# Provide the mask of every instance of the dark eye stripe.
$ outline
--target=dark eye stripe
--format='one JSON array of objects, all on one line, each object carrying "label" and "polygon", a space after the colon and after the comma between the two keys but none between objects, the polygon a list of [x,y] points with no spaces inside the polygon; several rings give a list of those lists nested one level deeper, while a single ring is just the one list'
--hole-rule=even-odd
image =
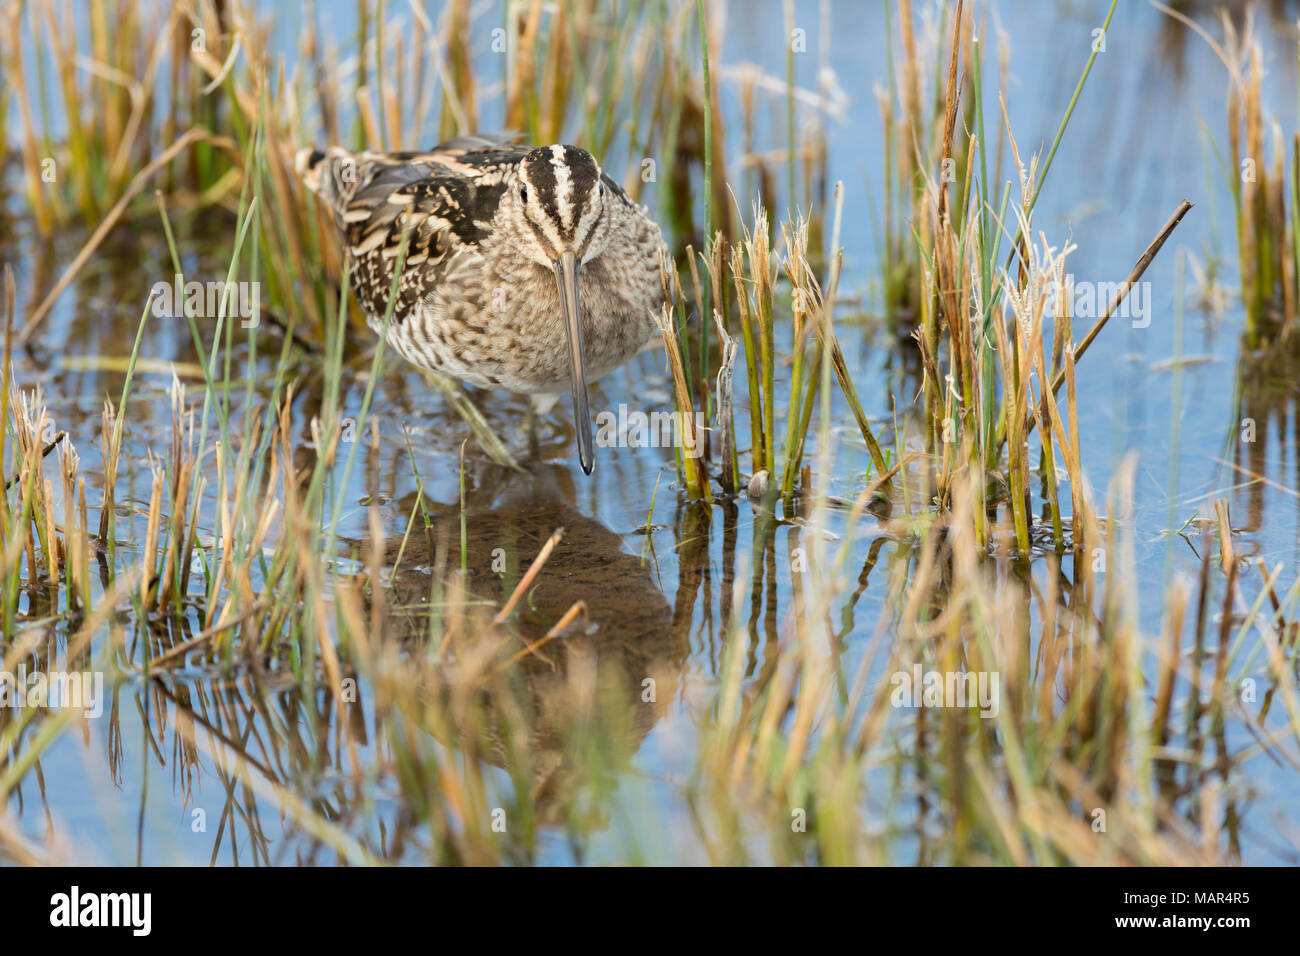
[{"label": "dark eye stripe", "polygon": [[602,205],[599,215],[588,230],[578,254],[579,261],[584,258],[592,238],[601,227],[606,215],[606,207]]},{"label": "dark eye stripe", "polygon": [[527,179],[536,192],[538,201],[544,209],[549,211],[555,209],[557,183],[555,171],[548,154],[541,150],[536,150],[525,159]]},{"label": "dark eye stripe", "polygon": [[542,229],[532,219],[525,216],[527,222],[534,232],[538,239],[544,249],[549,250],[551,246],[551,242]]}]

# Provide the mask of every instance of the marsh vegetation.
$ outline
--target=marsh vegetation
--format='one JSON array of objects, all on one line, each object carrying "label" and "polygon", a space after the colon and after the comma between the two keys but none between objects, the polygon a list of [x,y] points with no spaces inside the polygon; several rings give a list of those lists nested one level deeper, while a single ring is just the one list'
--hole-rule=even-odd
[{"label": "marsh vegetation", "polygon": [[[4,337],[0,409],[0,676],[0,765],[0,859],[22,863],[693,863],[1156,864],[1299,860],[1300,429],[1296,397],[1300,145],[1295,8],[1285,2],[1221,15],[1208,5],[927,2],[719,2],[590,0],[278,5],[35,0],[0,3],[0,248]],[[398,151],[498,128],[535,143],[579,142],[656,215],[676,254],[658,348],[592,387],[594,409],[678,415],[668,446],[624,429],[583,476],[563,410],[543,420],[534,452],[513,444],[527,401],[500,393],[447,393],[377,344],[358,307],[324,211],[293,176],[294,151],[309,144]],[[102,715],[27,693],[27,675],[102,674]],[[520,459],[504,465],[482,427]]]}]

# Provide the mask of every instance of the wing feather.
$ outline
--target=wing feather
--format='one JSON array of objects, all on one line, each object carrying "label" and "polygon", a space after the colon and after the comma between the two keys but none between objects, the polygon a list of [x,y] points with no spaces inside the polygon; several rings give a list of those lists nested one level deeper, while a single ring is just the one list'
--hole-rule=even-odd
[{"label": "wing feather", "polygon": [[409,234],[406,265],[399,287],[394,321],[402,321],[421,297],[436,286],[450,257],[483,241],[504,192],[507,178],[527,150],[523,147],[477,144],[480,138],[473,137],[449,142],[422,153],[356,154],[353,158],[356,188],[333,211],[353,267],[353,282],[364,305],[373,316],[383,317],[391,290],[393,271],[404,234]]}]

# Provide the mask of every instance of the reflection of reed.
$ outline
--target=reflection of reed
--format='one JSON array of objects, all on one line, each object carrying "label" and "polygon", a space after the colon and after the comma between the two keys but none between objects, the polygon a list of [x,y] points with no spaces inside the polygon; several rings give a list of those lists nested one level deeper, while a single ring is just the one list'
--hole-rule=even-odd
[{"label": "reflection of reed", "polygon": [[[179,682],[165,678],[153,680],[149,755],[162,767],[169,763],[161,748],[170,726],[174,788],[182,799],[184,828],[206,834],[211,843],[209,863],[265,865],[276,863],[316,864],[342,859],[360,864],[393,857],[385,849],[401,844],[408,830],[401,813],[377,814],[357,763],[345,769],[344,756],[355,758],[365,739],[357,737],[355,721],[340,719],[332,694],[322,692],[314,699],[304,698],[293,684],[253,675],[230,680]],[[283,841],[263,823],[262,811],[268,802],[283,824]],[[213,780],[202,788],[200,754],[207,758]],[[200,832],[194,824],[200,813],[204,825]]]},{"label": "reflection of reed", "polygon": [[[1300,493],[1300,463],[1296,460],[1300,446],[1300,416],[1297,412],[1297,398],[1300,394],[1300,356],[1293,348],[1274,348],[1252,352],[1243,338],[1238,369],[1235,416],[1230,425],[1227,444],[1233,451],[1231,458],[1238,472],[1234,482],[1242,482],[1246,501],[1245,519],[1233,521],[1233,532],[1255,532],[1264,527],[1266,498],[1269,494],[1268,484],[1273,481],[1285,491]],[[1269,474],[1272,462],[1292,462],[1293,474]],[[1258,546],[1256,542],[1247,540],[1241,546]],[[1277,443],[1277,451],[1269,450],[1273,440]]]}]

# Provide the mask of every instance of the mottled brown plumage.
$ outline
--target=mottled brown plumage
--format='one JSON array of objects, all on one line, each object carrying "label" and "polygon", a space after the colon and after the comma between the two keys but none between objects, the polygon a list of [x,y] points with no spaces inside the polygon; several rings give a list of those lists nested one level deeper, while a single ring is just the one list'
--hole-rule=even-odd
[{"label": "mottled brown plumage", "polygon": [[[655,331],[654,316],[663,304],[661,262],[667,263],[667,251],[657,224],[597,165],[590,153],[573,146],[526,147],[482,136],[450,141],[424,153],[353,153],[337,148],[299,152],[297,166],[304,181],[329,206],[352,268],[352,282],[375,330],[381,331],[404,233],[409,234],[406,258],[388,335],[390,345],[416,366],[479,386],[528,394],[543,412],[566,390],[573,391],[583,468],[590,471],[591,443],[584,377],[598,378],[622,364],[642,347]],[[580,303],[580,321],[566,322],[566,294]]]}]

